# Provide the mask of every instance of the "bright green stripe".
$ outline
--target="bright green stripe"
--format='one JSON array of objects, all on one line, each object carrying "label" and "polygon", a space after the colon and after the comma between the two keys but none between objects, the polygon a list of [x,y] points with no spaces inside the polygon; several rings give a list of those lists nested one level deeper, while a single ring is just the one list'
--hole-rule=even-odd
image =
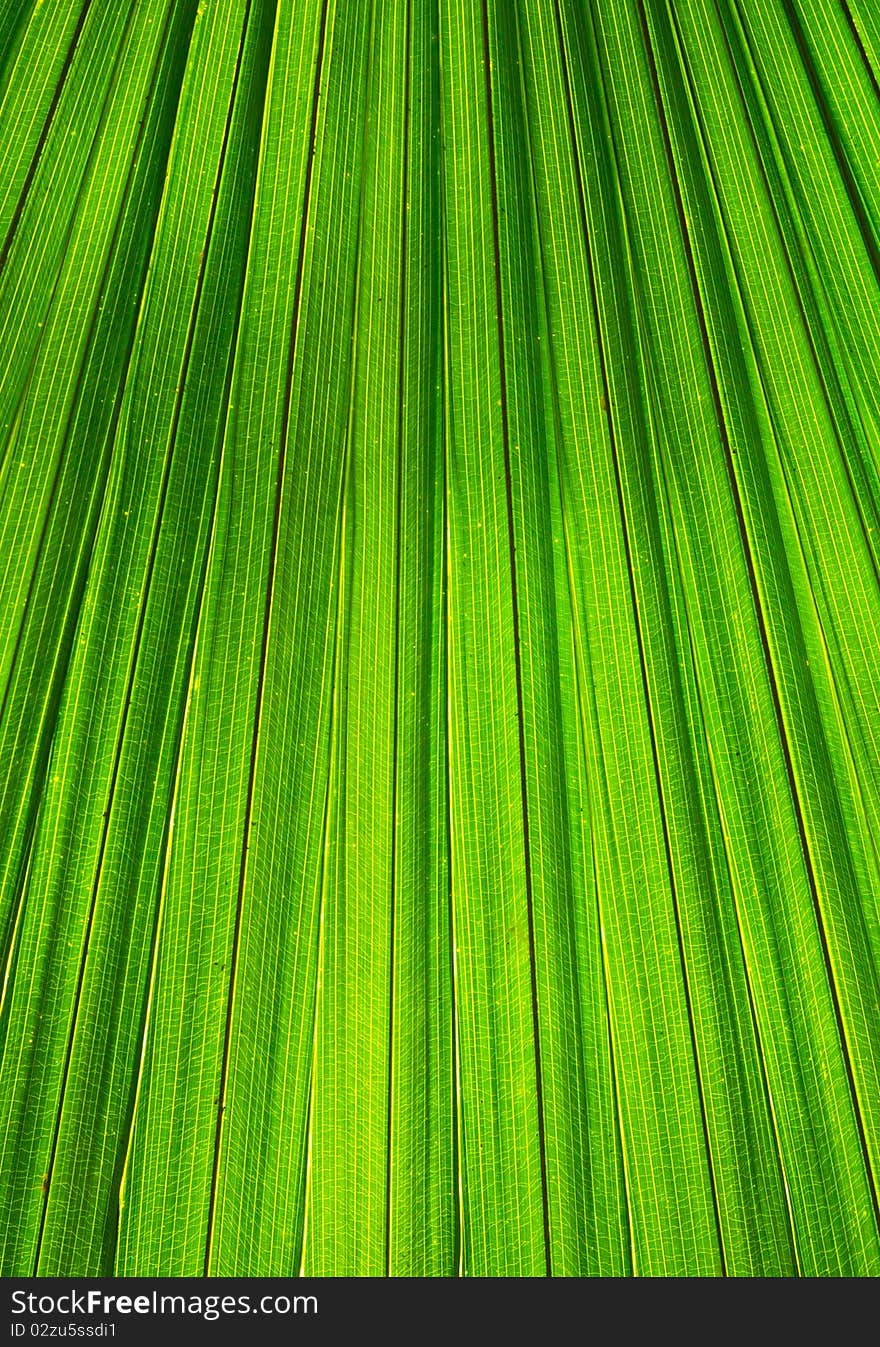
[{"label": "bright green stripe", "polygon": [[[359,36],[343,19],[338,32],[331,27],[320,73],[315,68],[322,10],[293,14],[284,6],[278,10],[244,308],[220,484],[220,498],[185,731],[142,1082],[126,1186],[128,1207],[118,1267],[150,1265],[189,1273],[247,1264],[265,1272],[287,1269],[296,1258],[300,1234],[304,1127],[313,993],[316,891],[321,839],[320,814],[311,807],[323,794],[314,745],[324,739],[328,707],[315,650],[326,647],[333,628],[307,637],[313,612],[327,613],[331,569],[319,584],[319,558],[334,555],[339,456],[324,456],[318,484],[308,469],[317,444],[338,439],[348,346],[337,303],[350,293],[350,254],[328,222],[353,219],[351,173],[341,172],[331,146],[351,120],[352,82],[343,78]],[[274,593],[310,598],[315,608],[274,607],[265,660],[260,647],[271,563]],[[319,101],[318,149],[309,202],[303,201],[315,80],[320,75],[325,96]],[[287,464],[275,552],[272,557],[276,485],[282,443]],[[309,209],[302,300],[296,309],[301,212]],[[299,825],[278,832],[279,800],[302,800]],[[185,998],[194,1011],[183,1038],[176,1009]],[[292,402],[287,402],[288,348],[292,340]],[[227,1053],[224,1049],[227,1007],[233,1012]],[[296,581],[297,572],[315,576],[311,590]],[[279,224],[289,232],[288,247],[277,247]],[[301,726],[301,737],[287,742],[289,725]],[[272,369],[271,385],[253,376]],[[263,277],[267,256],[277,270]],[[250,757],[258,753],[250,790]],[[195,1147],[176,1139],[196,1136]],[[290,143],[302,147],[291,161]]]},{"label": "bright green stripe", "polygon": [[880,77],[880,19],[871,0],[843,0],[842,7],[861,48],[862,59],[874,87]]},{"label": "bright green stripe", "polygon": [[[642,63],[641,99],[623,121],[625,165],[633,187],[627,190],[628,210],[638,227],[636,256],[642,276],[647,337],[653,341],[662,418],[668,428],[667,472],[675,484],[676,536],[690,548],[683,574],[687,594],[696,568],[701,606],[690,613],[690,621],[713,622],[711,638],[701,632],[695,644],[700,679],[722,692],[728,740],[712,741],[718,730],[707,714],[711,752],[738,778],[736,788],[719,800],[730,860],[731,821],[724,815],[731,807],[740,812],[753,792],[752,782],[762,782],[748,812],[733,821],[740,850],[733,852],[731,869],[750,974],[765,974],[774,961],[766,956],[753,967],[750,956],[751,925],[761,913],[742,910],[742,882],[736,868],[746,863],[767,865],[780,847],[780,878],[789,875],[796,852],[782,825],[774,823],[749,847],[750,834],[759,829],[775,779],[756,727],[773,718],[772,704],[765,698],[763,712],[751,713],[738,705],[745,692],[761,692],[763,654],[751,607],[748,575],[743,568],[735,513],[730,502],[723,454],[713,416],[712,390],[702,366],[700,333],[688,294],[690,285],[659,127],[650,147],[654,163],[647,158],[643,126],[656,116],[647,70]],[[760,878],[746,884],[745,892],[772,897],[781,880]],[[786,1042],[786,1022],[777,1003],[768,1020],[778,1024],[772,1045],[777,1052]],[[776,784],[778,807],[785,808],[787,788],[784,766],[777,757]],[[770,1094],[778,1109],[788,1105],[770,1062]],[[800,1062],[794,1057],[788,1089],[800,1088]],[[821,954],[814,950],[816,986],[822,987]],[[755,743],[751,747],[745,734],[750,723],[756,726]],[[695,392],[683,401],[676,391],[684,386]],[[699,160],[687,159],[688,170],[699,173]],[[749,753],[756,753],[758,766],[748,770]],[[635,32],[634,51],[642,50],[641,34]],[[810,1120],[795,1109],[798,1127]],[[666,185],[662,196],[655,190],[658,181]],[[792,1145],[793,1160],[803,1142]],[[742,669],[742,677],[734,682],[731,674]],[[705,523],[700,519],[703,510],[711,511]],[[650,181],[653,198],[644,190]]]},{"label": "bright green stripe", "polygon": [[400,420],[400,516],[396,542],[399,591],[397,691],[397,751],[389,1163],[388,1270],[391,1275],[454,1275],[456,1224],[451,934],[449,920],[449,848],[446,785],[446,701],[443,591],[444,513],[442,459],[441,222],[439,134],[440,96],[436,50],[438,15],[435,7],[410,4],[406,249],[404,272]]},{"label": "bright green stripe", "polygon": [[[86,364],[96,331],[104,325],[100,307],[107,302],[108,265],[121,236],[122,210],[130,192],[132,159],[150,149],[152,134],[169,135],[168,118],[173,118],[175,95],[165,104],[162,86],[163,37],[167,7],[145,9],[129,35],[130,80],[117,80],[99,150],[79,208],[48,312],[40,306],[50,298],[33,275],[18,272],[11,259],[2,281],[17,282],[20,292],[14,301],[4,291],[4,349],[10,354],[0,367],[13,381],[20,362],[18,334],[32,344],[42,332],[32,365],[27,368],[14,445],[0,468],[0,603],[6,616],[0,635],[0,688],[4,697],[28,612],[35,569],[45,562],[49,522],[61,478],[66,475],[65,452],[73,437],[79,402],[88,378]],[[39,229],[32,221],[22,235],[33,253],[47,255],[58,242],[53,221],[43,221]],[[69,137],[61,168],[75,177],[84,175],[80,159]],[[105,469],[96,455],[95,476],[99,479]],[[176,52],[179,65],[186,52],[185,42]],[[161,142],[151,150],[165,160]],[[181,75],[179,70],[172,76],[171,91]],[[150,118],[144,118],[145,100],[149,100]],[[129,301],[136,312],[137,291]]]},{"label": "bright green stripe", "polygon": [[[0,373],[0,509],[21,483],[21,464],[10,458],[6,438],[22,403],[45,400],[46,376],[63,340],[75,369],[76,337],[81,335],[90,306],[90,288],[102,271],[104,251],[101,245],[114,224],[114,208],[136,140],[163,23],[161,6],[145,6],[138,15],[130,5],[107,1],[89,8],[66,75],[62,64],[72,32],[51,33],[37,50],[20,53],[16,67],[37,80],[47,68],[51,70],[50,87],[37,90],[42,98],[31,119],[21,108],[27,105],[28,89],[10,89],[9,126],[0,126],[0,142],[9,158],[0,177],[4,196],[0,197],[0,338],[6,355]],[[46,104],[64,75],[62,90],[44,138],[41,119],[50,111]],[[53,369],[51,386],[54,398],[64,405],[62,373]],[[64,322],[60,340],[57,299]],[[70,321],[79,317],[78,330]]]},{"label": "bright green stripe", "polygon": [[47,510],[46,525],[20,619],[9,623],[4,633],[14,645],[0,723],[0,759],[9,766],[0,781],[0,891],[3,903],[4,952],[35,815],[44,783],[47,759],[69,660],[109,470],[110,456],[159,203],[173,121],[158,100],[131,165],[118,221],[96,297],[92,325]]},{"label": "bright green stripe", "polygon": [[[651,381],[648,367],[638,374],[638,346],[644,340],[642,295],[636,276],[630,272],[632,310],[620,312],[621,328],[608,323],[611,407],[627,528],[636,599],[671,892],[700,1096],[700,1120],[708,1150],[713,1222],[720,1237],[724,1270],[730,1275],[774,1274],[791,1266],[785,1231],[784,1200],[747,993],[742,952],[714,803],[705,742],[687,648],[686,616],[677,576],[672,533],[658,473],[659,426],[637,410]],[[633,220],[615,218],[610,208],[614,195],[595,193],[596,208],[608,210],[606,230],[598,232],[599,274],[628,275],[628,259],[618,243]],[[616,371],[630,369],[631,382],[616,380]],[[687,1259],[697,1260],[700,1249],[684,1249]],[[640,453],[629,447],[640,439],[645,447]],[[631,322],[638,326],[633,336],[626,331]]]},{"label": "bright green stripe", "polygon": [[[801,141],[805,136],[812,145],[823,138],[821,124],[810,124],[810,104],[792,97],[795,107],[808,118],[799,135],[786,134],[786,105],[772,99],[775,80],[769,84],[755,63],[756,49],[732,15],[722,12],[724,30],[764,174],[809,330],[813,351],[836,424],[840,427],[839,446],[862,521],[866,543],[875,559],[880,557],[878,464],[870,428],[875,421],[876,381],[869,375],[871,350],[877,335],[861,317],[862,304],[868,314],[876,304],[876,283],[858,260],[863,245],[855,221],[849,220],[849,199],[837,174],[836,164],[830,157],[827,166],[830,177],[820,179],[813,173],[804,181]],[[833,220],[838,237],[837,246],[829,249],[824,228],[826,218]],[[840,258],[851,259],[855,247],[856,265],[842,268]]]},{"label": "bright green stripe", "polygon": [[[176,141],[169,177],[181,190],[166,196],[154,251],[153,284],[145,299],[140,340],[129,385],[133,399],[120,425],[120,445],[169,442],[173,452],[130,706],[96,904],[91,944],[98,953],[86,966],[40,1258],[41,1273],[87,1266],[81,1245],[100,1242],[90,1232],[104,1225],[105,1260],[115,1242],[117,1195],[133,1098],[164,835],[216,490],[219,449],[246,256],[257,139],[268,51],[266,26],[255,22],[242,32],[245,5],[215,10],[211,22],[197,24],[190,54],[192,77],[182,89],[179,116],[188,133]],[[138,841],[148,862],[138,876],[139,901],[133,911],[120,898],[135,891],[133,856]],[[143,371],[164,368],[164,398],[151,397]],[[119,988],[107,1014],[112,952],[116,951]],[[144,743],[162,746],[154,762],[144,753]],[[154,809],[148,815],[145,781],[152,782]],[[234,83],[234,112],[226,119]],[[203,72],[211,71],[210,98]],[[188,314],[185,296],[197,302]]]},{"label": "bright green stripe", "polygon": [[[676,160],[682,175],[687,219],[693,226],[699,278],[704,283],[711,355],[733,453],[729,464],[741,510],[743,539],[751,562],[764,635],[756,644],[754,674],[722,689],[731,711],[743,690],[758,689],[769,674],[785,709],[778,717],[772,705],[753,724],[763,726],[762,768],[750,779],[761,782],[761,794],[744,810],[754,787],[721,790],[720,799],[744,938],[802,1268],[847,1268],[873,1258],[870,1211],[859,1144],[834,1015],[809,874],[799,834],[798,809],[803,802],[791,800],[786,758],[800,742],[786,717],[792,694],[804,695],[804,680],[793,672],[785,677],[788,643],[799,641],[790,575],[780,560],[785,554],[764,461],[757,451],[769,429],[753,394],[755,375],[741,360],[743,340],[730,290],[717,287],[725,268],[716,246],[711,266],[703,266],[701,248],[711,246],[713,206],[697,194],[708,189],[693,142]],[[727,762],[718,754],[715,771],[746,755],[743,713],[733,716]],[[784,847],[778,880],[744,880],[757,863],[766,866],[778,844]],[[657,21],[659,74],[667,94],[674,67],[661,44],[670,27]],[[698,505],[726,499],[721,487],[690,494]],[[762,841],[748,837],[764,816],[771,830]],[[712,573],[701,560],[700,586],[708,595]],[[817,1035],[823,1035],[821,1071],[812,1057]],[[673,101],[672,136],[686,127]],[[749,617],[748,589],[743,585],[740,621]],[[724,663],[702,674],[710,688]],[[719,529],[720,518],[697,535],[706,539]],[[798,980],[810,990],[807,997],[792,994]],[[784,907],[775,902],[780,888],[791,893]],[[694,647],[705,664],[706,642],[699,639]],[[708,467],[710,460],[703,449],[693,462]],[[816,1209],[833,1213],[833,1219],[816,1220]],[[742,644],[735,658],[742,664],[749,647]],[[673,326],[681,327],[680,310],[674,311]],[[766,658],[760,648],[763,639],[768,641]],[[669,461],[681,473],[677,455]],[[812,1146],[814,1159],[803,1163]]]},{"label": "bright green stripe", "polygon": [[310,1137],[305,1272],[315,1274],[382,1275],[387,1266],[387,1178],[389,1161],[389,1058],[396,838],[396,698],[399,606],[398,515],[403,482],[395,446],[399,436],[400,340],[405,154],[405,108],[409,65],[406,3],[388,3],[361,17],[370,39],[370,70],[365,102],[356,114],[365,128],[352,393],[346,448],[332,747],[332,787],[327,816],[327,856],[321,908],[322,929]]},{"label": "bright green stripe", "polygon": [[[876,911],[868,888],[863,900],[859,890],[860,850],[866,845],[857,828],[847,827],[850,785],[835,707],[828,707],[833,687],[825,673],[823,644],[814,635],[815,617],[839,636],[828,673],[843,682],[841,710],[850,723],[849,740],[857,770],[864,761],[873,769],[864,782],[866,792],[877,794],[876,759],[880,714],[872,658],[880,637],[880,601],[875,574],[861,536],[826,403],[787,291],[787,276],[769,224],[761,228],[759,183],[754,182],[747,209],[742,188],[749,163],[744,144],[731,151],[736,171],[726,176],[730,117],[716,120],[722,209],[730,204],[729,226],[751,337],[774,432],[768,442],[767,479],[757,455],[741,458],[748,507],[762,536],[774,536],[768,487],[772,487],[787,563],[766,564],[761,554],[762,579],[768,590],[768,635],[777,665],[781,710],[787,734],[798,801],[834,994],[837,1000],[856,1098],[868,1108],[880,1094],[878,992],[864,919]],[[869,1116],[863,1119],[869,1156],[876,1172],[876,1140]],[[712,30],[702,13],[694,49],[705,50]],[[702,102],[709,117],[715,111],[707,79]],[[719,60],[712,65],[713,89],[720,89]],[[802,539],[807,551],[802,561],[798,544]],[[791,538],[792,522],[798,531],[798,543]]]},{"label": "bright green stripe", "polygon": [[582,1275],[589,1270],[589,1208],[583,1197],[587,1167],[585,1117],[585,1073],[577,989],[570,802],[568,798],[559,686],[560,626],[556,613],[551,497],[553,487],[544,446],[552,443],[552,407],[546,404],[540,335],[544,327],[531,162],[522,150],[528,144],[523,83],[519,73],[518,28],[501,9],[493,11],[495,131],[499,213],[509,226],[500,232],[501,296],[504,319],[507,406],[522,689],[523,752],[528,809],[532,918],[531,941],[539,1042],[550,1254],[553,1275]]},{"label": "bright green stripe", "polygon": [[[287,248],[279,249],[274,292],[252,259],[265,257],[267,231],[279,221],[264,183],[272,181],[279,136],[280,84],[272,78],[265,93],[266,111],[250,113],[258,122],[260,168],[238,342],[209,565],[189,689],[151,987],[142,1066],[124,1185],[116,1268],[122,1274],[131,1268],[195,1275],[203,1271],[205,1257],[236,888],[241,851],[241,821],[247,790],[248,755],[259,654],[259,622],[265,600],[266,549],[272,523],[273,456],[259,453],[248,432],[263,422],[276,435],[283,405],[284,369],[299,235],[292,215]],[[314,81],[316,31],[302,53],[299,85],[289,115],[303,142]],[[306,144],[289,168],[291,198],[301,200]],[[278,17],[272,4],[252,10],[253,31],[263,33]],[[276,371],[274,389],[255,383],[251,371],[257,367]],[[226,808],[208,823],[208,813],[215,798]],[[176,1015],[182,1002],[191,1008],[185,1024]],[[182,1134],[197,1138],[198,1144],[180,1145]],[[271,53],[279,62],[277,27]],[[239,655],[246,647],[249,661],[239,664]],[[230,663],[239,677],[228,677]]]},{"label": "bright green stripe", "polygon": [[[318,908],[329,756],[327,751],[340,531],[340,503],[350,371],[357,210],[360,188],[362,115],[369,29],[366,15],[332,7],[328,11],[324,70],[316,135],[317,150],[308,211],[302,297],[294,334],[292,404],[284,433],[285,461],[266,665],[262,692],[249,847],[241,897],[241,945],[234,986],[226,1100],[209,1268],[218,1274],[238,1267],[243,1257],[265,1272],[279,1273],[297,1265],[302,1247],[305,1125],[314,1021]],[[298,57],[301,41],[295,28],[290,36],[291,58]],[[244,1204],[253,1203],[251,1220],[241,1221]],[[263,1212],[275,1213],[267,1229]]]},{"label": "bright green stripe", "polygon": [[[880,777],[878,771],[880,712],[876,687],[874,649],[880,618],[877,589],[879,497],[875,461],[861,427],[877,423],[876,365],[880,357],[880,316],[876,279],[832,158],[798,191],[802,200],[809,203],[811,236],[823,242],[813,269],[822,277],[822,315],[833,339],[845,391],[852,391],[854,406],[843,407],[822,360],[824,334],[808,309],[802,318],[794,304],[771,295],[764,301],[765,281],[757,266],[754,243],[745,258],[745,287],[754,293],[757,284],[748,277],[760,275],[761,296],[753,305],[759,345],[771,344],[770,371],[780,369],[788,352],[801,347],[795,369],[770,374],[780,451],[823,636],[810,653],[811,667],[820,670],[828,654],[834,679],[833,696],[839,700],[845,723],[832,733],[845,735],[873,827],[880,823]],[[784,83],[783,76],[797,73],[796,51],[784,33],[759,34],[767,52],[779,52],[771,88]],[[798,98],[789,87],[787,120],[805,105],[814,119],[799,132],[798,144],[823,145],[822,126],[813,106],[805,101],[809,85]],[[811,421],[799,428],[793,416],[782,415],[787,406],[807,406],[808,396],[822,429],[820,442]],[[799,176],[804,154],[789,155],[791,171]],[[844,799],[849,792],[844,763],[838,770]],[[733,220],[746,219],[742,204],[732,204]],[[803,327],[803,318],[810,326],[796,346],[791,336]],[[785,301],[788,322],[770,322],[780,311]],[[809,368],[815,354],[824,388]],[[876,928],[873,902],[868,921]],[[712,100],[700,100],[711,115]]]},{"label": "bright green stripe", "polygon": [[[111,466],[106,499],[47,776],[38,828],[29,862],[16,955],[18,966],[33,969],[33,980],[16,979],[3,1010],[4,1053],[0,1081],[3,1113],[10,1123],[4,1138],[3,1266],[34,1265],[39,1258],[45,1202],[39,1174],[52,1192],[57,1127],[77,1113],[80,1075],[101,1074],[108,1045],[110,1075],[78,1102],[96,1132],[85,1132],[81,1114],[75,1127],[79,1140],[91,1135],[96,1150],[84,1158],[62,1145],[61,1203],[65,1202],[67,1164],[100,1196],[89,1212],[99,1231],[88,1251],[94,1270],[107,1268],[106,1206],[114,1204],[112,1171],[100,1178],[105,1126],[119,1154],[118,1099],[133,1084],[138,1036],[137,1001],[142,995],[147,959],[137,955],[149,909],[135,900],[141,881],[145,897],[155,891],[158,854],[150,833],[162,835],[167,808],[168,736],[160,713],[154,726],[133,691],[141,621],[163,502],[162,482],[166,452],[133,453],[122,446],[142,443],[134,396],[120,419],[121,444]],[[180,10],[165,30],[159,53],[154,115],[160,120],[175,109],[193,11]],[[174,657],[161,641],[146,652],[160,661],[155,680],[164,692],[161,659]],[[67,1230],[75,1249],[60,1255],[62,1269],[80,1258],[75,1224]],[[150,672],[144,682],[148,707],[155,701]],[[186,535],[171,529],[176,548],[186,547]],[[87,1006],[95,993],[102,1013],[93,1015]],[[104,940],[105,902],[110,930]],[[156,795],[142,788],[148,780]]]},{"label": "bright green stripe", "polygon": [[[735,14],[726,15],[724,25],[744,86],[744,95],[760,148],[768,133],[773,136],[786,191],[801,229],[815,283],[824,299],[823,328],[812,334],[820,353],[823,340],[831,340],[852,390],[856,413],[873,433],[880,422],[880,407],[875,372],[880,353],[880,306],[877,286],[879,262],[875,233],[864,213],[873,209],[860,180],[874,175],[880,140],[880,117],[861,114],[858,130],[866,143],[860,153],[871,169],[854,166],[836,130],[837,153],[827,133],[834,120],[826,105],[824,117],[816,99],[817,74],[804,68],[802,53],[789,24],[780,15],[744,4],[745,23],[737,23]],[[839,31],[832,46],[840,70],[838,81],[841,94],[860,92],[863,105],[868,89],[858,89],[850,44]],[[879,459],[874,444],[875,434],[870,432],[862,450],[876,497]],[[788,233],[783,202],[774,200],[782,231]],[[712,100],[700,100],[708,115],[712,116]],[[797,268],[797,252],[791,262]]]},{"label": "bright green stripe", "polygon": [[0,88],[4,84],[10,69],[14,64],[16,50],[22,38],[32,11],[37,7],[37,0],[9,0],[0,19]]},{"label": "bright green stripe", "polygon": [[[551,482],[539,448],[551,424],[542,397],[545,372],[537,336],[542,319],[535,273],[535,227],[528,160],[522,158],[525,107],[517,67],[518,31],[509,14],[492,8],[486,18],[487,63],[481,70],[459,45],[468,29],[449,31],[449,70],[467,75],[466,93],[449,85],[447,145],[452,145],[446,198],[457,203],[447,222],[449,245],[449,574],[453,889],[462,1091],[461,1104],[465,1270],[476,1275],[542,1271],[577,1272],[587,1268],[585,1204],[570,1198],[584,1186],[584,1079],[579,1068],[578,1001],[574,964],[575,924],[567,902],[572,876],[556,678],[559,635],[553,600],[554,565],[550,548]],[[491,1094],[480,1088],[480,1057],[497,1061]],[[498,894],[497,911],[479,899],[486,891]],[[471,20],[468,48],[480,35],[478,17]]]},{"label": "bright green stripe", "polygon": [[502,406],[496,264],[493,248],[493,201],[487,101],[489,94],[480,5],[456,4],[442,12],[440,40],[444,123],[447,262],[446,345],[447,391],[448,593],[451,870],[454,923],[455,984],[459,1046],[463,1268],[468,1275],[540,1275],[546,1268],[539,1124],[535,1092],[536,1073],[519,744],[511,565],[504,452],[506,406]]},{"label": "bright green stripe", "polygon": [[[611,1275],[629,1270],[629,1237],[623,1185],[599,914],[596,902],[594,839],[595,786],[589,766],[596,752],[588,659],[578,597],[572,583],[565,477],[563,470],[550,500],[562,493],[552,524],[557,563],[557,609],[559,626],[560,710],[563,726],[569,818],[573,917],[576,933],[576,971],[581,993],[579,1032],[583,1042],[584,1099],[580,1106],[586,1119],[586,1153],[576,1191],[583,1195],[586,1211],[585,1269],[594,1274]],[[536,174],[537,202],[552,359],[548,363],[548,407],[558,419],[563,442],[589,444],[599,428],[592,423],[599,408],[597,358],[590,329],[577,321],[588,293],[569,116],[569,91],[554,8],[540,5],[523,11],[524,45],[529,61],[526,70]],[[589,370],[592,386],[589,394],[580,382]]]},{"label": "bright green stripe", "polygon": [[0,205],[0,245],[8,245],[8,233],[29,173],[35,168],[34,156],[49,129],[47,122],[54,105],[56,110],[75,50],[75,44],[86,27],[84,46],[88,46],[90,30],[86,22],[90,5],[87,0],[52,5],[36,4],[34,0],[11,0],[0,19]]},{"label": "bright green stripe", "polygon": [[[568,243],[554,249],[554,303],[595,311],[600,345],[581,354],[571,319],[559,321],[556,353],[563,431],[562,483],[573,597],[584,635],[585,672],[592,683],[593,757],[590,767],[596,799],[595,833],[598,891],[635,1270],[647,1272],[708,1271],[719,1268],[713,1184],[706,1151],[705,1088],[698,1072],[689,1010],[694,1001],[693,976],[683,942],[681,865],[695,864],[686,851],[701,842],[687,837],[696,824],[680,762],[667,781],[659,781],[651,723],[666,700],[665,715],[681,717],[670,694],[669,631],[662,586],[662,558],[642,449],[650,432],[639,409],[632,319],[623,288],[605,289],[603,276],[624,272],[618,246],[622,228],[611,212],[615,167],[602,132],[601,74],[595,63],[592,33],[562,10],[568,79],[575,98],[574,141],[585,217],[576,221],[582,250],[585,224],[592,252],[573,261]],[[621,822],[638,813],[639,832],[622,828]],[[593,107],[590,123],[577,115],[586,105]],[[575,427],[586,424],[589,441]],[[619,736],[622,715],[627,737]]]},{"label": "bright green stripe", "polygon": [[814,102],[823,112],[823,141],[834,140],[841,172],[853,180],[847,184],[858,194],[853,203],[854,217],[865,211],[871,247],[876,259],[878,233],[880,229],[880,191],[877,180],[877,162],[880,151],[880,117],[874,73],[868,67],[842,5],[829,4],[827,0],[788,0],[783,8],[804,70],[810,77],[810,88]]}]

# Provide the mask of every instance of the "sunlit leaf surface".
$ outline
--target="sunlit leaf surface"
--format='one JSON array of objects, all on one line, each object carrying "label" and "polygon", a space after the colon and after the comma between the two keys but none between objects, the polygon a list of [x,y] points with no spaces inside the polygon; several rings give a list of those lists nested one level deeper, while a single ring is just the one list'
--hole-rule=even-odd
[{"label": "sunlit leaf surface", "polygon": [[6,0],[0,15],[0,1238],[5,1275],[880,1276],[880,19],[871,0]]}]

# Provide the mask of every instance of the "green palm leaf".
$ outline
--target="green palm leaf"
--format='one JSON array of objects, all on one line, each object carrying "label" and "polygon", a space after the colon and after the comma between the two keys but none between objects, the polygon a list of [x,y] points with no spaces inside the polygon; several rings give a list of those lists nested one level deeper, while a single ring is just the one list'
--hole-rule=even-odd
[{"label": "green palm leaf", "polygon": [[880,25],[867,0],[235,0],[15,1],[0,16],[0,1028],[0,1265],[7,1275],[870,1276],[880,1274],[880,393]]}]

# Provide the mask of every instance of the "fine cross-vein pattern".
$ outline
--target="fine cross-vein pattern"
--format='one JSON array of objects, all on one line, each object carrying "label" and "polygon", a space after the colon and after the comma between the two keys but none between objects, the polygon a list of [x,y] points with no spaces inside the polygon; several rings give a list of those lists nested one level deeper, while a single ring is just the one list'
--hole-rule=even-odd
[{"label": "fine cross-vein pattern", "polygon": [[880,1273],[880,9],[867,0],[9,0],[0,16],[0,1271],[8,1275],[855,1277]]}]

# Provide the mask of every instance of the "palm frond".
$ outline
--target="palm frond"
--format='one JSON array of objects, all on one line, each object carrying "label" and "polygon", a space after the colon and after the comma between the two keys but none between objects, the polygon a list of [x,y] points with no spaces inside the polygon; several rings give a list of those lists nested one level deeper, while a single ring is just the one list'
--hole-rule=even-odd
[{"label": "palm frond", "polygon": [[7,1275],[870,1276],[880,1274],[880,193],[880,24],[868,0],[57,0],[14,0],[0,16],[0,1024],[0,1266]]}]

